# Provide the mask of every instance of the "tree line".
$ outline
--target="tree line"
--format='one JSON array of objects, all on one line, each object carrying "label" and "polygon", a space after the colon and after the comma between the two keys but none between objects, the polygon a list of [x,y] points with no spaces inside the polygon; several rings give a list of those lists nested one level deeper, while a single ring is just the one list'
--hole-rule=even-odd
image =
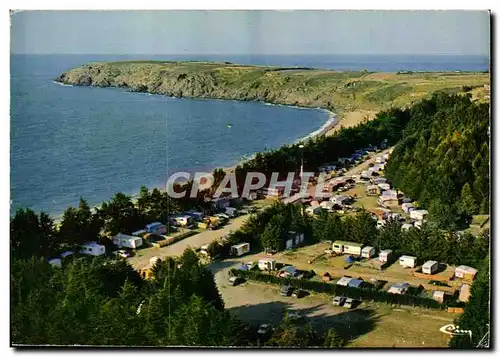
[{"label": "tree line", "polygon": [[210,272],[200,264],[195,252],[187,250],[177,261],[169,259],[155,266],[153,280],[145,280],[125,261],[114,261],[99,257],[92,259],[85,257],[66,262],[62,269],[52,267],[43,260],[32,258],[28,260],[14,258],[12,262],[11,304],[12,318],[12,342],[17,344],[84,345],[116,345],[160,346],[169,345],[200,346],[224,346],[241,344],[239,332],[239,322],[232,318],[224,308],[223,302]]},{"label": "tree line", "polygon": [[300,205],[277,203],[249,217],[239,230],[229,234],[224,241],[218,240],[211,243],[208,250],[210,256],[222,258],[230,255],[230,246],[245,242],[250,243],[252,248],[270,251],[281,251],[285,249],[285,242],[289,237],[288,232],[292,231],[304,234],[304,244],[311,244],[323,241],[345,240],[376,248],[378,251],[388,249],[392,250],[394,256],[407,255],[416,256],[421,264],[429,260],[433,260],[452,265],[466,265],[478,268],[489,251],[490,232],[486,228],[477,237],[468,232],[459,232],[441,229],[435,225],[424,223],[420,229],[413,227],[407,230],[402,230],[402,222],[390,218],[382,228],[377,229],[376,220],[368,211],[362,210],[352,215],[345,216],[324,210],[317,217],[313,218],[304,213],[304,207]]},{"label": "tree line", "polygon": [[[194,251],[187,249],[182,256],[176,259],[169,258],[156,264],[153,268],[153,277],[145,281],[126,261],[114,261],[100,257],[91,258],[87,257],[66,260],[62,268],[51,267],[45,260],[36,258],[26,259],[13,258],[11,268],[11,339],[13,344],[38,344],[59,346],[66,345],[127,346],[206,346],[211,347],[228,346],[310,346],[342,347],[345,341],[331,328],[326,335],[318,335],[309,324],[296,325],[286,317],[271,335],[269,341],[259,339],[255,327],[245,324],[232,316],[226,309],[211,272],[199,260]],[[303,329],[309,331],[308,336],[298,332]]]},{"label": "tree line", "polygon": [[385,225],[378,229],[376,227],[376,220],[367,212],[363,210],[355,215],[344,217],[334,214],[324,212],[318,218],[313,221],[312,229],[315,240],[347,240],[376,248],[378,251],[388,249],[392,250],[395,256],[404,255],[416,256],[419,262],[423,263],[428,260],[433,260],[452,265],[468,265],[477,268],[488,254],[490,237],[489,230],[485,230],[476,237],[468,232],[456,232],[443,230],[431,224],[424,223],[420,229],[413,227],[403,231],[401,222],[394,219],[387,220]]},{"label": "tree line", "polygon": [[[210,193],[206,191],[200,192],[197,197],[171,198],[168,194],[157,189],[149,190],[143,185],[138,196],[135,201],[132,196],[117,192],[112,199],[92,209],[82,197],[77,207],[68,207],[57,224],[51,216],[44,212],[37,213],[30,209],[18,209],[10,221],[10,229],[11,251],[14,256],[27,259],[33,256],[49,258],[56,256],[67,250],[77,250],[80,245],[90,241],[96,241],[108,247],[112,245],[110,238],[119,233],[129,234],[145,227],[146,224],[159,221],[167,225],[170,230],[174,229],[169,222],[170,215],[193,209],[200,210],[205,213],[212,213],[214,209],[211,203],[204,199]],[[191,190],[192,181],[182,186],[176,186],[175,190]],[[217,175],[218,169],[213,173]]]},{"label": "tree line", "polygon": [[472,215],[479,214],[489,214],[490,202],[490,177],[489,168],[490,154],[489,138],[490,114],[489,104],[480,104],[472,101],[470,95],[454,95],[436,94],[431,98],[420,102],[409,109],[410,119],[404,131],[402,140],[397,144],[385,169],[385,176],[407,195],[417,200],[422,207],[427,207],[432,220],[442,228],[457,229],[469,222]]}]

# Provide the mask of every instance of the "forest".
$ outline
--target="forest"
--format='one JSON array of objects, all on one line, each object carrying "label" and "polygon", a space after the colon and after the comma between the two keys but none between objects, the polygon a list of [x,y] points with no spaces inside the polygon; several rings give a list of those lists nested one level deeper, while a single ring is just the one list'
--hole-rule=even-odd
[{"label": "forest", "polygon": [[490,214],[490,150],[489,141],[490,109],[488,104],[479,104],[472,101],[468,96],[440,94],[416,104],[410,110],[410,120],[403,132],[403,138],[395,147],[385,171],[386,177],[399,189],[419,202],[420,206],[427,208],[434,222],[441,227],[454,230],[462,228],[475,214]]},{"label": "forest", "polygon": [[246,324],[234,318],[226,311],[212,274],[199,260],[195,252],[188,249],[177,259],[168,258],[153,267],[153,279],[144,280],[126,261],[114,261],[103,258],[82,257],[65,261],[62,268],[52,267],[42,259],[21,259],[13,258],[11,266],[11,340],[14,345],[28,345],[39,344],[55,346],[79,345],[88,346],[184,346],[188,347],[261,346],[299,346],[342,347],[346,341],[332,328],[323,335],[317,335],[309,323],[296,323],[285,317],[270,336],[264,340],[256,332],[258,327]]}]

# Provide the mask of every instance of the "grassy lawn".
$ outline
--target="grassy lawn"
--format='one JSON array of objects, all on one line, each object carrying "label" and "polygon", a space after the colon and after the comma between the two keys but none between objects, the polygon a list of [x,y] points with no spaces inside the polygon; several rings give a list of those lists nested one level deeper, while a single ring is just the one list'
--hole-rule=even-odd
[{"label": "grassy lawn", "polygon": [[440,327],[452,322],[453,316],[450,314],[443,316],[436,316],[434,311],[426,313],[425,311],[414,311],[407,309],[394,309],[384,306],[375,309],[377,314],[375,328],[371,331],[359,337],[351,342],[347,347],[407,347],[411,348],[422,347],[447,347],[448,337],[439,331]]}]

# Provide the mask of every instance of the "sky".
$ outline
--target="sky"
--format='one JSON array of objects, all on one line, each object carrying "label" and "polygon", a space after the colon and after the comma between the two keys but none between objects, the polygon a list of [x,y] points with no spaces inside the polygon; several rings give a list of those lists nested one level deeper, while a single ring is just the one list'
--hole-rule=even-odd
[{"label": "sky", "polygon": [[180,55],[201,54],[434,54],[489,55],[490,41],[490,14],[486,11],[183,11],[164,10],[160,11],[24,11],[11,14],[11,52],[31,54],[174,54]]}]

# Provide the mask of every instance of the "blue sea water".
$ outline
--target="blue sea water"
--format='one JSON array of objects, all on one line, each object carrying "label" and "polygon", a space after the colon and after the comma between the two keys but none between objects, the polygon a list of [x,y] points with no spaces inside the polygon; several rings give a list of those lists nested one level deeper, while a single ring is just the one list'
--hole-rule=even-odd
[{"label": "blue sea water", "polygon": [[108,61],[132,59],[191,60],[227,61],[245,64],[313,67],[346,70],[394,71],[411,70],[446,71],[452,70],[473,71],[489,70],[488,58],[477,56],[270,56],[175,56],[60,55],[11,55],[11,212],[20,207],[27,207],[57,215],[70,205],[76,206],[81,195],[92,205],[109,199],[118,191],[133,194],[144,184],[150,187],[163,187],[170,173],[178,171],[210,171],[214,168],[230,166],[255,152],[278,147],[302,138],[322,126],[328,118],[326,111],[267,105],[262,103],[229,101],[180,99],[137,93],[130,93],[120,89],[63,86],[53,81],[62,72],[92,61]]}]

